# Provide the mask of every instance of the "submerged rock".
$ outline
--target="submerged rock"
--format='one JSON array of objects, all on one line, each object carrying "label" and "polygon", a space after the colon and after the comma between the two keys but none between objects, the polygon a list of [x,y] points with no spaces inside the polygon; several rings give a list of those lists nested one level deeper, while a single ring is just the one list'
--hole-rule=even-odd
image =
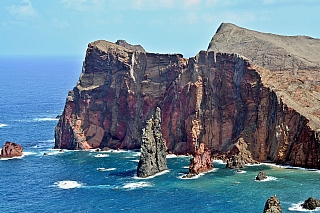
[{"label": "submerged rock", "polygon": [[282,207],[281,207],[279,199],[278,199],[275,194],[274,196],[272,196],[266,201],[263,213],[282,213]]},{"label": "submerged rock", "polygon": [[146,121],[146,127],[143,129],[141,149],[141,153],[139,162],[137,170],[137,177],[146,177],[154,175],[158,173],[167,169],[166,158],[166,149],[162,135],[161,130],[161,111],[159,107],[157,107],[154,117]]},{"label": "submerged rock", "polygon": [[317,209],[315,208],[320,207],[320,200],[312,198],[313,197],[309,197],[308,199],[304,201],[304,202],[301,206],[305,209],[312,210]]},{"label": "submerged rock", "polygon": [[2,148],[0,158],[10,158],[15,157],[22,156],[23,147],[20,145],[16,143],[12,142],[6,141],[5,145]]},{"label": "submerged rock", "polygon": [[256,177],[255,180],[261,181],[262,180],[266,179],[267,178],[266,173],[265,171],[260,171]]}]

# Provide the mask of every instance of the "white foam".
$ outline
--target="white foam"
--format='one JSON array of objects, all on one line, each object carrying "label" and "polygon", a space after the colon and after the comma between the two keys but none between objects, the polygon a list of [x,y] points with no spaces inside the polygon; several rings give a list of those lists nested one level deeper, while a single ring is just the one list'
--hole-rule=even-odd
[{"label": "white foam", "polygon": [[273,167],[287,169],[294,169],[306,171],[311,171],[320,172],[320,170],[316,169],[312,169],[299,167],[288,165],[280,165],[269,163],[262,163],[260,164],[267,165]]},{"label": "white foam", "polygon": [[299,203],[290,205],[292,206],[287,209],[290,211],[294,211],[305,212],[309,212],[320,211],[320,207],[318,207],[314,210],[309,210],[302,208],[302,206],[303,202],[301,202]]},{"label": "white foam", "polygon": [[104,152],[108,152],[111,153],[109,152],[114,153],[120,153],[129,152],[129,151],[118,149],[120,150],[116,150],[110,149],[112,150],[108,150]]},{"label": "white foam", "polygon": [[188,169],[189,169],[189,166],[184,166],[181,168]]},{"label": "white foam", "polygon": [[48,118],[36,118],[32,120],[38,122],[49,121],[57,121],[60,119],[54,118],[46,117]]},{"label": "white foam", "polygon": [[23,156],[34,155],[38,154],[35,152],[23,152]]},{"label": "white foam", "polygon": [[0,160],[4,160],[2,161],[8,160],[17,159],[21,159],[25,156],[21,155],[23,156],[19,156],[8,158],[0,158]]},{"label": "white foam", "polygon": [[136,157],[138,157],[142,154],[139,152],[135,153],[131,156]]},{"label": "white foam", "polygon": [[278,179],[276,177],[268,176],[267,175],[266,179],[261,180],[257,180],[255,179],[256,182],[261,182],[274,181]]},{"label": "white foam", "polygon": [[125,184],[122,188],[127,189],[133,189],[145,187],[149,187],[153,185],[152,184],[147,182],[135,182],[133,183],[129,183]]},{"label": "white foam", "polygon": [[183,155],[169,154],[168,155],[167,153],[166,158],[177,158],[186,157],[190,157],[192,156]]},{"label": "white foam", "polygon": [[157,176],[159,176],[165,174],[169,172],[169,170],[165,170],[163,171],[158,173],[154,175],[146,177],[138,177],[137,178],[136,173],[133,178],[136,179],[151,179]]},{"label": "white foam", "polygon": [[243,174],[247,172],[243,170],[237,170],[236,173]]},{"label": "white foam", "polygon": [[93,157],[99,158],[108,157],[110,155],[108,154],[98,154]]},{"label": "white foam", "polygon": [[7,124],[0,124],[0,128],[8,126]]},{"label": "white foam", "polygon": [[223,164],[227,164],[223,162],[223,160],[214,160],[214,163]]},{"label": "white foam", "polygon": [[214,168],[206,172],[201,173],[197,175],[195,175],[189,178],[182,178],[186,175],[188,174],[183,174],[177,177],[180,179],[184,180],[193,179],[197,179],[202,176],[203,176],[208,173],[216,172],[218,169],[219,168]]},{"label": "white foam", "polygon": [[131,160],[129,161],[135,162],[139,162],[139,160]]},{"label": "white foam", "polygon": [[117,169],[115,168],[97,168],[98,171],[103,171],[101,172],[108,171],[112,171]]},{"label": "white foam", "polygon": [[60,151],[48,151],[50,152],[45,152],[41,154],[45,156],[48,155],[54,155],[61,154],[64,152]]},{"label": "white foam", "polygon": [[59,181],[54,183],[56,186],[62,189],[67,189],[78,188],[82,186],[82,184],[76,181],[64,180],[66,181]]}]

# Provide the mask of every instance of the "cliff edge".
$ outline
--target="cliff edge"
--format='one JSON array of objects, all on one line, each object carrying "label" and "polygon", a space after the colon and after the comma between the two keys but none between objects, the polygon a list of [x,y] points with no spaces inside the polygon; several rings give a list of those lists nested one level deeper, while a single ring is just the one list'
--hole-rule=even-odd
[{"label": "cliff edge", "polygon": [[270,87],[287,104],[306,117],[309,121],[310,126],[314,129],[320,129],[320,40],[306,36],[284,36],[267,33],[263,33],[242,28],[230,23],[222,23],[209,44],[208,51],[231,53],[235,53],[243,56],[249,59],[253,64],[258,65],[267,69],[272,72],[263,72],[261,76],[265,86]]},{"label": "cliff edge", "polygon": [[[266,160],[311,168],[319,168],[320,164],[319,131],[318,133],[320,115],[319,106],[320,97],[319,70],[315,64],[299,66],[295,69],[289,69],[280,64],[276,67],[273,60],[269,67],[259,63],[247,55],[235,52],[228,53],[225,49],[214,50],[217,46],[215,37],[228,31],[229,26],[222,25],[210,44],[208,51],[201,51],[194,57],[187,59],[180,54],[155,54],[101,40],[89,43],[82,71],[77,85],[68,95],[64,111],[58,123],[55,133],[55,148],[73,148],[75,143],[71,133],[76,122],[80,120],[86,141],[91,148],[103,147],[132,149],[140,148],[141,142],[142,128],[154,113],[158,105],[162,110],[161,120],[163,125],[161,130],[167,151],[181,154],[194,153],[202,143],[213,152],[225,152],[241,137],[245,142],[253,160],[262,161]],[[218,39],[223,47],[223,42],[234,43],[236,38]],[[260,45],[259,51],[266,51],[265,57],[269,57],[268,48]],[[233,35],[237,30],[244,34],[246,30],[238,27],[231,34]],[[316,39],[309,39],[313,41],[320,41]]]}]

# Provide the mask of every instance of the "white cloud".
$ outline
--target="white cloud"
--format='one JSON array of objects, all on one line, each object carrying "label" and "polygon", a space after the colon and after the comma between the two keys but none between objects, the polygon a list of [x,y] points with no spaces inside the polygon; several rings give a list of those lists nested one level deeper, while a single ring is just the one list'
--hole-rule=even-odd
[{"label": "white cloud", "polygon": [[79,11],[99,11],[103,10],[104,7],[106,2],[105,0],[61,0],[62,3],[69,9],[73,9]]},{"label": "white cloud", "polygon": [[194,24],[198,22],[199,18],[197,14],[193,11],[189,11],[191,12],[188,12],[186,17],[187,23],[192,24]]},{"label": "white cloud", "polygon": [[222,14],[221,13],[220,17],[224,17],[224,21],[223,22],[239,23],[245,23],[250,22],[258,20],[257,19],[254,13],[248,12],[242,13],[228,12],[227,12]]},{"label": "white cloud", "polygon": [[215,23],[217,21],[217,17],[214,15],[207,13],[206,13],[201,16],[202,20],[210,24]]},{"label": "white cloud", "polygon": [[167,8],[171,8],[175,7],[176,1],[172,0],[131,0],[131,4],[134,9],[152,9]]},{"label": "white cloud", "polygon": [[68,27],[69,25],[69,23],[68,22],[63,20],[59,20],[58,18],[54,17],[52,20],[53,25],[58,28],[62,29]]},{"label": "white cloud", "polygon": [[36,9],[34,8],[33,7],[31,2],[29,1],[31,0],[22,0],[19,5],[12,5],[8,7],[6,7],[6,9],[10,14],[11,15],[15,17],[16,19],[20,20],[31,17],[36,17],[39,15]]},{"label": "white cloud", "polygon": [[189,7],[197,5],[202,1],[200,0],[186,0],[185,3],[186,6]]},{"label": "white cloud", "polygon": [[263,4],[271,4],[275,3],[275,0],[263,0]]},{"label": "white cloud", "polygon": [[219,2],[219,0],[206,0],[205,3],[205,5],[211,7],[217,5]]}]

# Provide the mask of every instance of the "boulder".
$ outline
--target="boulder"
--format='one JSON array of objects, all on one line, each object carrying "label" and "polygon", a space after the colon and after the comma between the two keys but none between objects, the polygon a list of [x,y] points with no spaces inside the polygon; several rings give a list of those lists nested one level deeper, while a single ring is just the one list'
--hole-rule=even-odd
[{"label": "boulder", "polygon": [[278,199],[275,194],[274,196],[272,196],[266,201],[263,213],[282,213],[282,207],[281,207],[279,199]]},{"label": "boulder", "polygon": [[5,145],[2,148],[0,157],[3,158],[10,158],[15,157],[22,156],[23,147],[20,145],[16,143],[12,142],[6,141]]},{"label": "boulder", "polygon": [[261,181],[262,180],[266,179],[267,178],[266,173],[265,171],[260,171],[256,177],[255,180]]},{"label": "boulder", "polygon": [[156,109],[155,115],[146,122],[146,126],[143,130],[141,141],[142,141],[141,146],[141,152],[140,159],[138,165],[137,172],[137,176],[143,178],[154,175],[158,173],[167,169],[166,158],[166,149],[162,135],[161,130],[161,111],[158,106]]},{"label": "boulder", "polygon": [[317,209],[315,208],[320,207],[320,200],[312,198],[313,197],[309,197],[308,199],[304,201],[304,202],[301,206],[305,209],[312,210]]}]

